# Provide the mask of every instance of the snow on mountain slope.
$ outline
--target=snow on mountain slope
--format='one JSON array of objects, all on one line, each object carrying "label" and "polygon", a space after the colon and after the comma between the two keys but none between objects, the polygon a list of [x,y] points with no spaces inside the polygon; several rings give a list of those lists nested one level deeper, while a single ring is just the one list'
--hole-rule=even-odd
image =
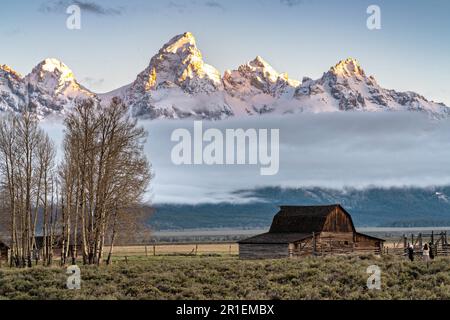
[{"label": "snow on mountain slope", "polygon": [[72,71],[63,63],[56,59],[46,59],[37,65],[30,74],[25,77],[25,82],[28,87],[30,101],[32,102],[39,116],[45,116],[54,113],[64,113],[65,109],[73,107],[76,100],[81,99],[95,98],[95,94],[80,85],[77,81]]},{"label": "snow on mountain slope", "polygon": [[[139,117],[152,118],[184,118],[188,117],[218,119],[231,115],[232,111],[226,103],[221,74],[213,67],[204,63],[202,56],[196,45],[196,41],[191,33],[185,33],[171,39],[151,60],[149,65],[143,72],[139,74],[136,80],[119,94],[130,107],[133,115]],[[107,99],[111,94],[100,96]]]},{"label": "snow on mountain slope", "polygon": [[289,94],[299,85],[299,82],[288,78],[287,74],[280,74],[273,69],[268,63],[259,56],[252,61],[245,65],[240,66],[237,71],[228,71],[225,73],[224,80],[225,86],[228,92],[233,96],[240,95],[253,96],[261,93],[270,95],[276,98]]},{"label": "snow on mountain slope", "polygon": [[351,58],[339,62],[319,79],[315,80],[305,77],[302,82],[288,78],[288,74],[280,74],[262,58],[258,57],[234,70],[226,71],[223,77],[217,69],[205,63],[193,35],[188,32],[171,38],[151,60],[148,67],[138,75],[133,83],[105,94],[95,94],[79,84],[68,67],[56,59],[46,59],[24,78],[6,66],[0,66],[0,111],[22,112],[29,105],[34,106],[34,110],[41,118],[51,114],[63,114],[74,105],[78,99],[92,98],[107,104],[113,97],[118,96],[129,106],[131,114],[136,117],[154,119],[160,118],[175,119],[186,118],[218,120],[233,116],[257,115],[266,113],[283,114],[306,112],[312,113],[354,111],[376,112],[383,111],[407,111],[422,112],[434,118],[450,117],[450,108],[441,103],[435,103],[414,92],[399,92],[382,88],[372,76],[367,76],[357,61]]},{"label": "snow on mountain slope", "polygon": [[300,84],[298,81],[290,79],[287,74],[280,74],[262,58],[259,56],[252,61],[239,67],[238,70],[230,71],[226,71],[223,80],[225,89],[228,95],[228,100],[235,113],[240,113],[239,110],[245,109],[246,114],[263,113],[274,111],[279,103],[284,101],[285,103],[293,97],[296,89]]},{"label": "snow on mountain slope", "polygon": [[427,113],[435,117],[450,116],[450,108],[442,104],[431,102],[418,94],[411,92],[407,92],[403,93],[385,89],[379,86],[374,77],[366,75],[364,71],[355,59],[350,58],[340,62],[333,67],[319,79],[314,81],[308,78],[304,79],[302,84],[296,91],[294,98],[299,101],[299,106],[302,111],[322,112],[331,111],[418,111]]},{"label": "snow on mountain slope", "polygon": [[9,67],[5,65],[0,65],[0,112],[10,111],[15,112],[21,112],[25,106],[26,100],[26,94],[27,90],[23,80],[22,76],[13,70]]},{"label": "snow on mountain slope", "polygon": [[65,110],[72,107],[77,100],[91,98],[96,99],[96,95],[80,85],[75,78],[73,72],[65,65],[61,62],[55,59],[46,59],[37,65],[30,74],[25,77],[21,76],[10,68],[6,66],[0,66],[0,111],[23,112],[26,110],[34,112],[41,118],[52,114],[64,114]]},{"label": "snow on mountain slope", "polygon": [[303,112],[319,113],[324,112],[357,111],[375,112],[382,111],[417,111],[426,113],[435,118],[450,116],[450,108],[444,105],[428,101],[424,97],[412,92],[402,93],[380,87],[372,76],[367,76],[357,61],[351,58],[340,62],[333,67],[318,80],[314,80],[305,77],[302,82],[288,78],[288,74],[280,74],[262,58],[258,56],[252,61],[240,66],[237,70],[227,70],[222,78],[216,69],[204,63],[202,56],[191,33],[185,33],[170,40],[151,60],[149,67],[139,74],[134,83],[99,97],[106,102],[114,95],[120,96],[129,105],[133,115],[142,118],[183,118],[220,119],[232,116],[254,115],[267,113],[284,114]]}]

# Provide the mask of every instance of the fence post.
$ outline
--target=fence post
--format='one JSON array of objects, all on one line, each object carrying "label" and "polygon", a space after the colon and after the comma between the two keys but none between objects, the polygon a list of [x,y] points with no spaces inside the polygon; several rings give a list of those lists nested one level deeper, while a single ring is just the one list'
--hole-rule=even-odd
[{"label": "fence post", "polygon": [[153,256],[156,256],[156,245],[153,245]]},{"label": "fence post", "polygon": [[403,234],[403,244],[404,252],[406,255],[407,251],[407,239],[406,234]]},{"label": "fence post", "polygon": [[418,237],[420,250],[422,250],[423,246],[423,244],[422,233],[419,233],[419,239]]},{"label": "fence post", "polygon": [[313,232],[313,255],[314,257],[316,254],[316,241],[315,232]]},{"label": "fence post", "polygon": [[148,256],[148,249],[146,244],[145,246],[145,254],[147,258]]},{"label": "fence post", "polygon": [[444,234],[444,239],[445,247],[445,251],[444,249],[445,256],[448,256],[449,252],[448,251],[448,244],[447,235],[447,231],[445,231]]}]

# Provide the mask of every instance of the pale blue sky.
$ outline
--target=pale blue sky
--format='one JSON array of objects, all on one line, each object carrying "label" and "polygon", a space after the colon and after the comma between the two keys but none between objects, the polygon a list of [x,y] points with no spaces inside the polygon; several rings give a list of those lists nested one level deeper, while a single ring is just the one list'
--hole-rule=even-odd
[{"label": "pale blue sky", "polygon": [[[0,64],[7,64],[23,74],[27,73],[40,61],[48,57],[54,57],[63,61],[73,70],[80,82],[95,91],[105,92],[129,83],[147,66],[150,59],[166,41],[175,35],[188,31],[193,32],[206,61],[223,72],[261,55],[280,72],[287,71],[292,78],[300,79],[304,76],[317,78],[337,61],[347,57],[357,58],[368,74],[374,75],[382,86],[402,90],[412,90],[424,95],[428,98],[450,104],[450,2],[446,0],[275,0],[151,0],[95,0],[78,1],[85,4],[82,14],[82,31],[71,31],[65,28],[66,17],[65,9],[71,0],[19,0],[15,1],[2,1],[0,15]],[[382,30],[371,31],[366,28],[366,8],[372,4],[380,5],[382,12]]]}]

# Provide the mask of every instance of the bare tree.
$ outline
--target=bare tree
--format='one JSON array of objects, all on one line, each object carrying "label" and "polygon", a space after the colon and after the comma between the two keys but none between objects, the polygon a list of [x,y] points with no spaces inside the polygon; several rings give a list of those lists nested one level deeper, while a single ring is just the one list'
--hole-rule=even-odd
[{"label": "bare tree", "polygon": [[[53,143],[48,136],[44,136],[42,140],[39,143],[36,154],[36,164],[38,180],[37,183],[35,212],[33,230],[36,230],[38,218],[39,208],[42,212],[42,237],[43,241],[42,246],[44,264],[51,265],[52,261],[53,242],[54,236],[54,230],[52,227],[52,217],[54,212],[55,182],[55,174],[54,169],[55,165],[54,161],[56,156],[56,151]],[[35,237],[33,233],[33,240]]]},{"label": "bare tree", "polygon": [[10,264],[22,267],[26,266],[31,267],[33,254],[36,248],[36,230],[40,209],[46,214],[48,209],[48,180],[52,179],[55,154],[55,149],[49,138],[39,126],[36,117],[29,113],[21,115],[9,114],[0,120],[0,177],[2,184],[2,189],[6,195],[5,200],[9,213],[8,217],[10,238],[11,256]]},{"label": "bare tree", "polygon": [[10,266],[31,267],[34,256],[37,264],[41,252],[43,265],[51,265],[53,261],[53,250],[56,243],[61,246],[61,264],[75,263],[80,250],[85,264],[102,264],[105,244],[110,245],[106,262],[110,263],[115,241],[124,241],[129,234],[144,238],[148,217],[151,211],[143,209],[142,198],[152,178],[150,165],[144,154],[143,147],[147,134],[128,114],[127,107],[116,97],[108,107],[101,107],[93,101],[87,100],[79,102],[65,120],[66,127],[63,148],[63,161],[55,168],[56,149],[52,141],[39,126],[36,118],[30,112],[19,115],[10,114],[0,119],[0,220],[3,226],[0,232],[9,234],[11,251]]},{"label": "bare tree", "polygon": [[87,264],[102,264],[106,235],[111,234],[110,243],[112,249],[123,215],[128,220],[138,219],[140,215],[135,211],[128,209],[139,206],[151,178],[151,167],[144,154],[143,147],[147,133],[128,114],[127,108],[119,99],[114,98],[108,107],[100,107],[92,101],[84,101],[78,104],[68,116],[65,121],[66,131],[64,142],[64,160],[59,169],[62,186],[64,203],[62,211],[63,221],[63,247],[62,262],[65,263],[69,254],[80,239],[83,262]]}]

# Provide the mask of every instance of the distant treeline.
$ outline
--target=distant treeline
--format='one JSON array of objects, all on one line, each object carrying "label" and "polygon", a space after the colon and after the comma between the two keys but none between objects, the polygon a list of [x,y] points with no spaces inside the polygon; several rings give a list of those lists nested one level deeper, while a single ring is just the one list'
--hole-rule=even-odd
[{"label": "distant treeline", "polygon": [[340,203],[351,213],[356,225],[360,227],[421,227],[450,226],[450,196],[450,186],[445,187],[421,188],[378,188],[374,187],[361,190],[348,188],[343,190],[320,188],[266,188],[236,191],[234,195],[242,195],[243,200],[249,199],[249,203],[241,204],[224,203],[212,204],[185,205],[181,204],[162,204],[156,205],[156,212],[149,222],[155,230],[165,230],[227,228],[249,229],[262,228],[268,228],[280,205],[312,205]]}]

